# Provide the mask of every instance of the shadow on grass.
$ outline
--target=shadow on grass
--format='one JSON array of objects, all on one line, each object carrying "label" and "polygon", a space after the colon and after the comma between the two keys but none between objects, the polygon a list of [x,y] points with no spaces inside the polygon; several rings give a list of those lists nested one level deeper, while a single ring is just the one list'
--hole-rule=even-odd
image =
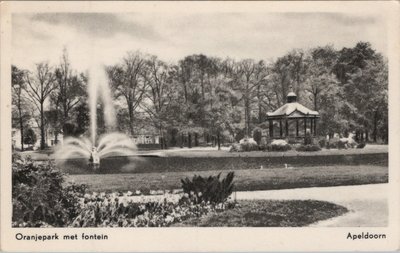
[{"label": "shadow on grass", "polygon": [[307,226],[313,223],[342,215],[349,211],[345,207],[328,202],[312,200],[287,200],[283,201],[275,200],[245,200],[237,202],[239,205],[232,209],[216,214],[211,214],[198,218],[190,219],[180,223],[173,224],[173,226],[202,227],[298,227]]}]

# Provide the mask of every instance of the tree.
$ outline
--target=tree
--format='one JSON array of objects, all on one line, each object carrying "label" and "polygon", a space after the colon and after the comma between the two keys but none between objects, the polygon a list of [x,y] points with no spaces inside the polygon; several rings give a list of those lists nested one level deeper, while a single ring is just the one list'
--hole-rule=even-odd
[{"label": "tree", "polygon": [[[372,127],[375,138],[378,131],[374,126],[378,126],[378,114],[382,112],[383,116],[387,110],[387,69],[385,61],[383,57],[372,49],[371,44],[366,42],[360,42],[353,48],[344,48],[340,51],[338,60],[334,67],[334,72],[340,81],[343,92],[342,100],[344,101],[341,113],[348,122],[348,130],[356,130],[356,139],[364,142],[364,135],[368,141]],[[388,131],[382,128],[383,132]]]},{"label": "tree", "polygon": [[108,74],[112,87],[115,91],[115,95],[117,99],[122,97],[125,100],[128,111],[129,119],[129,124],[130,134],[134,136],[134,120],[135,112],[141,103],[146,93],[148,85],[146,66],[147,60],[145,56],[138,52],[132,53],[131,51],[123,60],[121,64],[119,64],[112,66],[107,69]]},{"label": "tree", "polygon": [[[60,113],[55,115],[56,119],[55,123],[61,123],[54,126],[55,128],[55,138],[57,143],[57,138],[60,127],[64,135],[70,134],[66,130],[66,125],[71,116],[70,114],[73,110],[82,100],[86,95],[85,87],[87,82],[86,78],[83,74],[79,75],[73,72],[71,68],[67,50],[64,47],[63,53],[60,64],[55,70],[56,86],[55,92],[51,95],[51,103],[54,108],[54,110]],[[60,119],[58,119],[58,115],[60,115]]]},{"label": "tree", "polygon": [[25,77],[25,81],[27,85],[24,87],[28,97],[35,106],[38,111],[40,115],[40,128],[41,136],[40,149],[44,150],[45,146],[45,125],[44,104],[46,100],[56,87],[55,84],[55,76],[50,66],[46,63],[40,63],[36,65],[35,74],[28,73]]},{"label": "tree", "polygon": [[312,95],[310,98],[313,103],[314,110],[318,111],[321,98],[320,99],[321,94],[325,93],[339,85],[339,83],[336,77],[333,73],[332,70],[337,59],[337,54],[335,50],[330,45],[325,47],[319,47],[311,50],[310,55],[306,60],[307,62],[307,69],[305,73],[305,91]]},{"label": "tree", "polygon": [[25,71],[18,69],[16,66],[12,65],[12,99],[13,111],[15,107],[16,113],[12,113],[12,115],[17,115],[17,119],[18,123],[12,125],[18,125],[20,131],[21,139],[20,138],[21,146],[21,151],[24,151],[24,143],[23,139],[24,133],[24,127],[30,116],[29,110],[27,108],[28,105],[23,93],[24,87],[24,79]]},{"label": "tree", "polygon": [[156,129],[158,129],[160,136],[160,145],[161,149],[166,149],[166,140],[164,136],[165,120],[168,112],[167,108],[173,98],[172,92],[173,94],[174,90],[170,88],[172,88],[172,81],[170,75],[170,67],[162,61],[158,60],[156,56],[152,56],[147,62],[148,74],[148,91],[146,94],[146,98],[150,101],[150,105],[147,105],[147,103],[142,103],[142,106],[148,114]]},{"label": "tree", "polygon": [[253,100],[255,96],[255,92],[257,91],[259,86],[266,82],[267,69],[263,61],[256,62],[250,59],[239,62],[236,66],[234,72],[234,89],[240,92],[241,96],[240,100],[243,101],[244,108],[245,128],[245,132],[247,136],[250,136],[251,128],[250,124],[251,122],[251,108]]},{"label": "tree", "polygon": [[301,50],[294,50],[281,57],[277,58],[276,62],[273,62],[270,68],[270,73],[269,82],[271,82],[271,86],[275,94],[275,98],[278,108],[286,102],[286,97],[289,91],[289,87],[292,87],[300,100],[302,100],[303,83],[306,75],[305,75],[308,67],[306,59],[306,54]]},{"label": "tree", "polygon": [[34,145],[36,143],[37,139],[36,135],[33,129],[32,128],[28,128],[24,133],[23,139],[24,143],[28,144],[29,145]]}]

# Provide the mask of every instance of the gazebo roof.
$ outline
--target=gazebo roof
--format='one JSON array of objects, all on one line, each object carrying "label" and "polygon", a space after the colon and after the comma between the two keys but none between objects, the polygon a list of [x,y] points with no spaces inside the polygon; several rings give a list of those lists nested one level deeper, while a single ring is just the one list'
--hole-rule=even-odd
[{"label": "gazebo roof", "polygon": [[319,113],[316,111],[311,110],[302,105],[297,102],[289,102],[291,103],[287,103],[279,108],[273,112],[269,112],[267,113],[267,117],[275,118],[276,117],[285,117],[283,116],[296,118],[298,117],[300,118],[309,117],[319,117]]}]

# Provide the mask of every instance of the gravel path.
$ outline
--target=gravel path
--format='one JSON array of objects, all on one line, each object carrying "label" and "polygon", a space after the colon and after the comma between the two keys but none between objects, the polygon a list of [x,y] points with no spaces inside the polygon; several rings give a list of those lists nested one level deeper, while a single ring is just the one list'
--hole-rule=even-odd
[{"label": "gravel path", "polygon": [[388,219],[387,184],[372,184],[370,185],[348,186],[326,187],[307,188],[299,189],[273,190],[266,191],[236,192],[236,199],[268,199],[291,200],[289,199],[304,200],[311,199],[331,202],[345,207],[350,211],[342,216],[319,222],[311,225],[315,227],[383,227],[388,225]]}]

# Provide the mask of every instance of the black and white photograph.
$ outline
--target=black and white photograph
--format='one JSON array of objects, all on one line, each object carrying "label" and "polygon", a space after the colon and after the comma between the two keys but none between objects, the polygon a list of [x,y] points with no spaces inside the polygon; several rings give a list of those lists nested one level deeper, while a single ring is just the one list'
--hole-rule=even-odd
[{"label": "black and white photograph", "polygon": [[[128,228],[127,233],[138,228],[256,228],[324,228],[334,230],[340,228],[369,228],[358,230],[347,229],[342,240],[386,240],[389,235],[372,229],[388,229],[391,223],[389,213],[391,199],[397,196],[398,186],[391,186],[392,172],[389,168],[389,131],[398,127],[389,128],[390,34],[387,14],[379,11],[358,12],[329,10],[285,11],[248,11],[239,8],[218,12],[219,4],[208,3],[211,11],[193,7],[179,11],[153,11],[130,8],[118,11],[75,9],[53,10],[43,2],[43,11],[16,11],[10,14],[9,64],[1,66],[7,69],[9,82],[0,85],[9,89],[9,146],[5,147],[10,157],[8,167],[2,165],[1,171],[7,170],[10,199],[10,220],[2,219],[2,225],[13,229],[42,227],[41,232],[54,228]],[[108,240],[109,235],[91,231],[60,238],[64,240]],[[38,240],[34,234],[20,231],[12,237],[17,241]]]}]

